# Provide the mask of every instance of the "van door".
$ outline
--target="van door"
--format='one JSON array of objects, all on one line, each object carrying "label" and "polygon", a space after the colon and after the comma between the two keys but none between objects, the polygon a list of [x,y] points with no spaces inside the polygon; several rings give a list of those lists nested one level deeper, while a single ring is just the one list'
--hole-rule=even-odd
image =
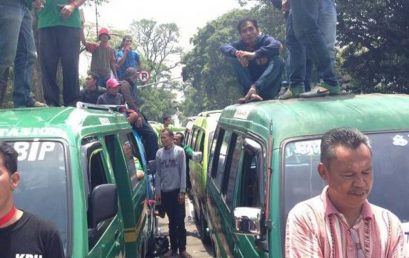
[{"label": "van door", "polygon": [[89,252],[88,257],[107,257],[111,258],[118,257],[124,254],[124,239],[122,223],[120,219],[122,215],[118,212],[114,217],[106,219],[96,225],[92,225],[91,220],[92,212],[90,208],[90,198],[93,190],[98,186],[109,183],[115,183],[108,169],[107,162],[103,154],[104,153],[101,143],[91,139],[87,144],[83,145],[81,149],[85,162],[84,184],[87,188],[85,192],[87,196],[88,243],[88,248]]},{"label": "van door", "polygon": [[208,186],[208,206],[214,243],[217,257],[264,257],[264,254],[258,251],[255,244],[255,234],[238,231],[236,228],[236,222],[234,216],[234,210],[238,207],[261,208],[264,197],[263,198],[262,180],[264,180],[262,167],[263,157],[260,144],[235,133],[224,132],[222,128],[217,137],[220,144],[216,144],[212,159],[211,176]]},{"label": "van door", "polygon": [[120,205],[123,216],[124,230],[124,235],[126,247],[126,255],[132,257],[144,257],[142,253],[146,251],[144,243],[147,238],[144,234],[144,228],[146,216],[145,208],[146,184],[144,172],[143,163],[139,154],[135,139],[131,131],[120,131],[117,136],[111,135],[105,136],[105,140],[114,174],[118,189]]}]

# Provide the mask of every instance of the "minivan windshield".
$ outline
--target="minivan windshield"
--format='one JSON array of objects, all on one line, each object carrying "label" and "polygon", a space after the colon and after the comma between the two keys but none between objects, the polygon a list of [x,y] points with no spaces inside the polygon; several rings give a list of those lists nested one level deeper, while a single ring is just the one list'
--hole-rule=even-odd
[{"label": "minivan windshield", "polygon": [[[405,201],[405,196],[409,196],[409,160],[408,156],[409,150],[409,132],[398,132],[394,133],[384,133],[368,134],[372,148],[373,154],[373,166],[374,182],[372,190],[369,196],[369,202],[390,210],[399,217],[402,222],[409,222],[409,202]],[[299,202],[320,194],[325,184],[318,174],[317,167],[320,157],[320,139],[309,139],[289,142],[285,145],[284,152],[284,206],[285,218],[293,206]]]},{"label": "minivan windshield", "polygon": [[15,201],[18,208],[29,212],[38,216],[44,220],[49,221],[55,225],[59,231],[66,251],[67,245],[67,182],[64,147],[62,143],[54,141],[15,141],[10,143],[18,153],[18,170],[21,175],[21,181],[14,194]]}]

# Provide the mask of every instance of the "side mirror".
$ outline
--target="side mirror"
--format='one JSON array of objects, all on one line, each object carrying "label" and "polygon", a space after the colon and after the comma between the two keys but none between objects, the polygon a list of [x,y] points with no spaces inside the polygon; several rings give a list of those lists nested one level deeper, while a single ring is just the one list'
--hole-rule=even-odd
[{"label": "side mirror", "polygon": [[153,175],[156,173],[156,160],[149,160],[148,163],[148,174]]},{"label": "side mirror", "polygon": [[260,235],[261,222],[261,216],[262,212],[261,208],[243,207],[238,207],[234,209],[235,228],[237,232],[242,233],[254,234],[255,235]]},{"label": "side mirror", "polygon": [[91,228],[95,228],[100,222],[113,217],[117,214],[118,210],[118,206],[117,199],[118,201],[117,193],[117,189],[116,185],[112,184],[103,184],[97,186],[92,190],[91,194],[90,207],[89,207],[91,214]]},{"label": "side mirror", "polygon": [[203,156],[202,152],[193,152],[192,159],[193,161],[198,162],[202,162],[203,158]]}]

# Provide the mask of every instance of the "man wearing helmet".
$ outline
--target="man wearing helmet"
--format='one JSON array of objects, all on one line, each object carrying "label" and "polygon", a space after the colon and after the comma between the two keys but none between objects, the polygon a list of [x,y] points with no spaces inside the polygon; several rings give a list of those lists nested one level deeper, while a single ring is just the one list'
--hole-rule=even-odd
[{"label": "man wearing helmet", "polygon": [[111,70],[115,78],[117,77],[115,61],[115,53],[114,49],[109,46],[108,42],[110,38],[110,34],[107,28],[101,28],[98,34],[98,38],[101,44],[93,43],[86,43],[86,50],[92,54],[91,66],[90,71],[94,73],[98,76],[98,80],[97,85],[105,85],[107,80],[111,77]]}]

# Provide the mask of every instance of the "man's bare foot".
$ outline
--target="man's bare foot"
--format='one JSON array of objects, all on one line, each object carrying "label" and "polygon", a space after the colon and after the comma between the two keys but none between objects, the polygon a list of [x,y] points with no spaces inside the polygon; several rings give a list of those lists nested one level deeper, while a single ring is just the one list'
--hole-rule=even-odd
[{"label": "man's bare foot", "polygon": [[251,94],[249,100],[248,98],[247,102],[257,101],[261,101],[264,99],[256,93],[252,93],[254,94]]}]

